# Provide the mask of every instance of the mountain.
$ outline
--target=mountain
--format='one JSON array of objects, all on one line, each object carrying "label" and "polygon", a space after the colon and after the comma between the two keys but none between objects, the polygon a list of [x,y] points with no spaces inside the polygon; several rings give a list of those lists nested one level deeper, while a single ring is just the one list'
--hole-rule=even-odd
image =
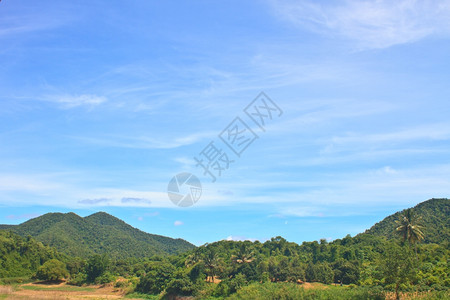
[{"label": "mountain", "polygon": [[101,254],[106,253],[115,258],[142,257],[148,257],[153,255],[176,254],[189,250],[195,247],[195,246],[184,240],[146,233],[127,224],[121,220],[104,212],[99,212],[83,218],[73,213],[49,213],[27,221],[18,225],[0,225],[0,229],[9,230],[19,235],[24,237],[28,235],[45,244],[55,248],[63,253],[72,256],[87,257],[95,253]]},{"label": "mountain", "polygon": [[[434,198],[420,203],[414,207],[412,209],[416,215],[422,217],[421,223],[424,227],[423,231],[425,235],[424,243],[439,243],[450,240],[450,199],[444,198],[438,199]],[[398,220],[403,211],[401,211],[387,217],[370,228],[364,233],[379,236],[384,236],[390,239],[395,237],[394,233],[397,226],[394,220]]]}]

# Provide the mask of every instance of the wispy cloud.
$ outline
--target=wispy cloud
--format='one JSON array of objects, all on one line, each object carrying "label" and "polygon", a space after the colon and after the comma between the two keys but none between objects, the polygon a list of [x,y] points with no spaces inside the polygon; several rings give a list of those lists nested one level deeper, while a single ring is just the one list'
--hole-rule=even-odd
[{"label": "wispy cloud", "polygon": [[[130,136],[116,135],[107,135],[91,137],[87,136],[71,136],[69,137],[86,143],[104,146],[125,148],[148,149],[172,149],[193,144],[202,140],[213,137],[217,134],[217,132],[209,131],[203,131],[205,132],[200,132],[172,138],[170,136],[160,137],[141,135]],[[182,161],[176,160],[181,163],[186,163],[186,161]]]},{"label": "wispy cloud", "polygon": [[181,221],[178,220],[174,222],[174,226],[180,226],[185,224]]},{"label": "wispy cloud", "polygon": [[106,102],[107,98],[103,96],[100,96],[88,94],[84,94],[80,95],[61,95],[45,97],[48,101],[60,104],[62,108],[67,109],[82,106],[89,106],[91,107],[99,105]]},{"label": "wispy cloud", "polygon": [[36,193],[41,193],[59,189],[64,187],[63,185],[53,180],[58,174],[10,174],[6,173],[4,174],[0,174],[0,191],[20,191]]},{"label": "wispy cloud", "polygon": [[25,213],[27,214],[15,215],[9,215],[5,218],[7,218],[11,220],[31,219],[34,218],[38,217],[42,214],[34,213]]},{"label": "wispy cloud", "polygon": [[[345,150],[351,150],[355,152],[362,148],[370,146],[372,150],[373,148],[386,150],[393,149],[401,150],[402,149],[410,151],[410,148],[404,144],[413,141],[418,142],[441,141],[445,141],[450,139],[450,124],[446,123],[439,123],[435,124],[426,124],[405,129],[383,133],[370,134],[354,133],[341,136],[337,136],[330,138],[325,147],[321,151],[322,154],[328,154],[334,152]],[[438,150],[431,147],[429,150]]]},{"label": "wispy cloud", "polygon": [[125,197],[121,199],[121,203],[127,204],[130,203],[144,203],[149,204],[152,202],[148,199],[142,198],[139,198]]},{"label": "wispy cloud", "polygon": [[98,198],[96,199],[87,199],[79,200],[78,202],[79,204],[88,205],[106,205],[112,200],[108,198]]},{"label": "wispy cloud", "polygon": [[53,29],[73,20],[73,17],[62,11],[61,7],[59,7],[58,14],[49,12],[50,11],[57,12],[54,7],[47,10],[40,10],[39,13],[33,12],[30,11],[30,7],[25,7],[21,16],[2,15],[0,19],[0,38],[4,38],[10,36],[16,36],[20,34],[31,33],[44,30]]},{"label": "wispy cloud", "polygon": [[135,216],[139,221],[143,221],[145,218],[150,217],[155,217],[159,215],[160,213],[157,211],[153,211],[155,212],[146,213]]},{"label": "wispy cloud", "polygon": [[414,42],[432,35],[443,35],[448,36],[450,32],[450,1],[426,1],[404,0],[395,1],[381,0],[370,0],[362,1],[349,0],[340,2],[287,1],[272,1],[277,14],[283,19],[299,26],[330,36],[340,36],[355,42],[360,49],[385,48],[395,45]]}]

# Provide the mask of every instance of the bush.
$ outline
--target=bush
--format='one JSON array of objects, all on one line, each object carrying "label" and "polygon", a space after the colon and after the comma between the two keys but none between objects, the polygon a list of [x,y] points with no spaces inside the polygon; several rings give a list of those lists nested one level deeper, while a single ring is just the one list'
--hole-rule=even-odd
[{"label": "bush", "polygon": [[246,276],[242,274],[238,274],[233,278],[227,278],[221,281],[217,286],[215,290],[215,295],[218,296],[227,296],[236,292],[241,288],[247,285],[248,283],[246,279]]},{"label": "bush", "polygon": [[100,284],[106,284],[115,281],[115,276],[114,276],[109,272],[105,272],[100,276],[95,279],[95,283]]},{"label": "bush", "polygon": [[48,281],[53,281],[60,280],[67,277],[68,276],[68,272],[64,263],[56,259],[51,259],[43,264],[38,270],[35,276],[38,279]]},{"label": "bush", "polygon": [[90,282],[95,282],[97,277],[100,277],[108,268],[110,264],[110,262],[107,256],[105,255],[100,255],[96,254],[90,258],[89,259],[86,266],[87,280]]},{"label": "bush", "polygon": [[172,264],[165,262],[158,262],[151,266],[151,270],[144,276],[140,278],[140,281],[135,290],[142,293],[154,294],[155,295],[161,293],[166,287],[169,282],[173,277],[173,273],[175,272],[175,268]]},{"label": "bush", "polygon": [[171,280],[167,285],[166,290],[166,294],[170,295],[181,296],[190,296],[196,291],[195,286],[186,275],[181,278],[176,278]]},{"label": "bush", "polygon": [[84,273],[78,273],[70,279],[67,283],[71,285],[81,286],[87,282],[87,275]]}]

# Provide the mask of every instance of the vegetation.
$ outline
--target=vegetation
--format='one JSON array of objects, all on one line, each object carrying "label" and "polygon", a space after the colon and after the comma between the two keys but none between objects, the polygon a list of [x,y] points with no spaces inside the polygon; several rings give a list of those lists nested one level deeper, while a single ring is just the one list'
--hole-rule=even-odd
[{"label": "vegetation", "polygon": [[46,246],[30,237],[24,238],[17,235],[11,232],[0,230],[0,278],[4,278],[26,276],[31,276],[37,271],[39,267],[49,260],[53,259],[66,260],[65,256],[59,253],[53,248]]},{"label": "vegetation", "polygon": [[46,281],[57,281],[65,278],[68,276],[68,272],[64,263],[56,259],[51,259],[43,264],[38,270],[35,277],[38,279]]},{"label": "vegetation", "polygon": [[[2,266],[10,264],[23,265],[22,272],[13,271],[11,267],[0,270],[3,277],[14,276],[29,276],[37,273],[49,274],[56,273],[58,278],[67,277],[70,284],[79,285],[114,282],[114,286],[135,297],[144,296],[149,299],[161,299],[176,296],[192,296],[199,299],[384,299],[388,296],[399,299],[406,294],[423,299],[444,299],[448,296],[450,285],[450,268],[449,264],[450,250],[448,239],[441,239],[433,243],[427,234],[448,223],[450,214],[440,214],[440,219],[427,217],[430,211],[448,212],[450,200],[432,199],[410,210],[406,210],[387,218],[364,233],[353,237],[349,236],[330,242],[325,240],[304,242],[300,245],[277,237],[263,243],[246,241],[218,241],[174,255],[161,254],[144,257],[123,257],[119,255],[95,254],[85,257],[72,257],[61,254],[53,248],[44,246],[30,237],[26,239],[9,232],[1,232]],[[90,223],[118,228],[115,218],[95,214]],[[49,223],[46,229],[35,228],[35,232],[42,232],[55,227]],[[69,276],[63,276],[58,270],[64,269],[64,264]],[[387,227],[393,232],[384,236],[379,233],[384,232]],[[34,251],[26,251],[30,246]],[[24,257],[18,253],[27,253]]]},{"label": "vegetation", "polygon": [[[450,241],[450,220],[448,217],[450,214],[450,210],[449,199],[443,198],[438,199],[432,199],[420,203],[410,210],[415,214],[416,218],[420,218],[422,223],[426,224],[425,228],[423,228],[424,240],[425,243],[433,243],[438,244],[444,241]],[[373,235],[385,237],[389,239],[393,239],[397,238],[396,229],[399,225],[395,222],[400,219],[402,214],[404,214],[405,210],[404,211],[398,212],[385,218],[385,219],[371,227],[366,233]]]},{"label": "vegetation", "polygon": [[83,218],[73,213],[61,214],[63,213],[49,213],[33,219],[19,225],[0,225],[0,228],[7,229],[25,237],[28,235],[45,244],[55,248],[62,253],[72,256],[87,258],[95,254],[107,254],[113,258],[143,257],[156,254],[177,254],[194,248],[195,246],[182,239],[176,239],[145,233],[104,212],[100,212]]}]

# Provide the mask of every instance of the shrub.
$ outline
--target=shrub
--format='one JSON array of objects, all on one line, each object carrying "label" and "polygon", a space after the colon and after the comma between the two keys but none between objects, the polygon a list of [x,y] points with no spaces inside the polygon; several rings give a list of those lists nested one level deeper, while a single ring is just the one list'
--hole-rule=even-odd
[{"label": "shrub", "polygon": [[84,273],[78,273],[70,279],[67,283],[71,285],[81,286],[87,282],[87,275]]},{"label": "shrub", "polygon": [[60,280],[67,277],[68,276],[68,272],[64,263],[56,259],[51,259],[43,264],[38,270],[35,277],[40,280],[53,281]]},{"label": "shrub", "polygon": [[95,279],[95,283],[102,284],[110,283],[111,282],[115,281],[115,277],[109,272],[105,272],[100,276]]},{"label": "shrub", "polygon": [[166,262],[159,262],[151,266],[151,270],[144,276],[140,278],[140,281],[136,288],[136,291],[144,293],[153,294],[155,295],[161,293],[166,287],[169,282],[173,277],[172,276],[175,271],[175,267],[171,264]]}]

